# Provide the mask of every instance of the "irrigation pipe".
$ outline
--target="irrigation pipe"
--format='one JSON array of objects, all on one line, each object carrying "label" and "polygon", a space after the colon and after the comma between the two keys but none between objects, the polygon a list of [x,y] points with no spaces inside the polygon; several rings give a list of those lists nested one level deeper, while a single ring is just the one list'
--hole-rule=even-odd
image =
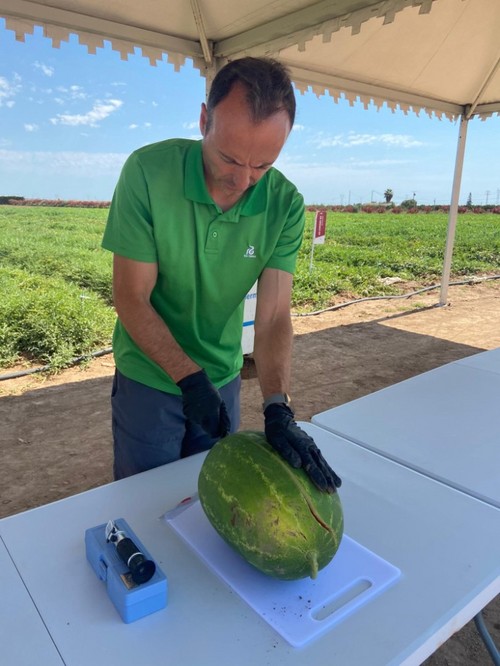
[{"label": "irrigation pipe", "polygon": [[[400,299],[406,299],[424,292],[440,288],[440,285],[433,285],[407,294],[367,297],[350,301],[332,306],[328,308],[308,313],[291,313],[295,317],[301,317],[312,316],[339,309],[358,303],[377,300]],[[52,365],[48,365],[11,373],[0,375],[0,381],[22,377],[50,370]],[[112,353],[112,348],[110,347],[92,353],[74,358],[69,362],[67,367],[72,366],[84,361]],[[473,278],[462,281],[452,282],[448,286],[453,286],[479,283],[490,280],[500,279],[500,275],[496,276],[489,276],[482,278]]]},{"label": "irrigation pipe", "polygon": [[[52,366],[50,364],[43,366],[6,374],[0,375],[0,381],[28,376],[28,375],[42,372],[50,370]],[[112,353],[112,346],[92,353],[73,358],[66,366],[69,367],[90,359],[106,355]]]},{"label": "irrigation pipe", "polygon": [[[407,294],[397,295],[391,295],[367,297],[350,301],[332,306],[321,310],[307,313],[292,313],[292,316],[297,317],[302,317],[313,316],[336,310],[355,304],[368,301],[395,299],[406,299],[424,292],[432,290],[439,289],[441,285],[432,285]],[[482,278],[471,278],[463,281],[451,282],[450,281],[449,286],[453,286],[469,284],[475,284],[490,280],[500,279],[500,275],[496,276],[489,276]]]}]

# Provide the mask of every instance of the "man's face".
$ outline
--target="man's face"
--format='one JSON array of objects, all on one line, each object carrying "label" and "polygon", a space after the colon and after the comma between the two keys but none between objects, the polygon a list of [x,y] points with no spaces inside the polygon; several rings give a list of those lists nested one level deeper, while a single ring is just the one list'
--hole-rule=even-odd
[{"label": "man's face", "polygon": [[248,111],[244,88],[240,84],[236,84],[228,95],[214,108],[209,128],[207,129],[207,110],[205,104],[201,105],[200,128],[203,138],[202,146],[205,177],[208,190],[216,203],[224,209],[231,207],[242,197],[246,190],[257,182],[275,162],[287,138],[291,128],[287,112],[283,110],[256,124],[251,118]]}]

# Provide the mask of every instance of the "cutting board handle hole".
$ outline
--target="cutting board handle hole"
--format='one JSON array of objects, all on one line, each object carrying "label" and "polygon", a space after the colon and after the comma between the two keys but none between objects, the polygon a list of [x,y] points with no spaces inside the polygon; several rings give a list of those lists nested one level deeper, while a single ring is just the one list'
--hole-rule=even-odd
[{"label": "cutting board handle hole", "polygon": [[324,620],[349,604],[372,587],[371,581],[364,579],[358,579],[347,587],[345,587],[332,597],[325,603],[323,603],[312,610],[312,615],[313,619],[320,621]]}]

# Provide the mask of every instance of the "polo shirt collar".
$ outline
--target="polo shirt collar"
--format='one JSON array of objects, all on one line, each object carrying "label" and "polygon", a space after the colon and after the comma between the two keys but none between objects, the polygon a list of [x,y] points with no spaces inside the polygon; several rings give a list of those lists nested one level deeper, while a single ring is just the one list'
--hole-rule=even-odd
[{"label": "polo shirt collar", "polygon": [[[204,174],[202,156],[202,142],[199,140],[192,143],[187,152],[185,164],[184,179],[184,194],[187,199],[201,203],[215,205],[214,202],[207,189]],[[237,219],[238,215],[251,216],[262,213],[267,208],[267,173],[253,186],[246,192],[242,199],[235,204],[232,208],[225,212],[225,216],[230,217],[233,213]]]}]

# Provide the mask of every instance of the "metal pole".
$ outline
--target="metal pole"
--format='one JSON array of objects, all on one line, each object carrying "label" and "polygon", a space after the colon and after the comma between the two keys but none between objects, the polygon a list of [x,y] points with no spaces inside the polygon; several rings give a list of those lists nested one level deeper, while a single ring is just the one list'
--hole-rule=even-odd
[{"label": "metal pole", "polygon": [[218,60],[214,58],[210,65],[205,65],[205,68],[203,74],[205,78],[205,89],[206,101],[208,98],[209,92],[214,78],[221,66],[221,64]]},{"label": "metal pole", "polygon": [[468,119],[462,114],[459,130],[459,137],[458,141],[451,201],[450,206],[447,235],[441,284],[441,288],[439,306],[446,305],[450,274],[457,219],[458,204],[463,166],[465,148],[468,123]]},{"label": "metal pole", "polygon": [[492,660],[495,666],[500,666],[500,653],[487,629],[481,612],[474,617],[475,626],[477,630],[481,637]]},{"label": "metal pole", "polygon": [[314,233],[315,229],[313,224],[313,233],[311,250],[310,259],[309,272],[312,272],[313,267],[313,263],[314,245],[315,245],[314,240]]}]

